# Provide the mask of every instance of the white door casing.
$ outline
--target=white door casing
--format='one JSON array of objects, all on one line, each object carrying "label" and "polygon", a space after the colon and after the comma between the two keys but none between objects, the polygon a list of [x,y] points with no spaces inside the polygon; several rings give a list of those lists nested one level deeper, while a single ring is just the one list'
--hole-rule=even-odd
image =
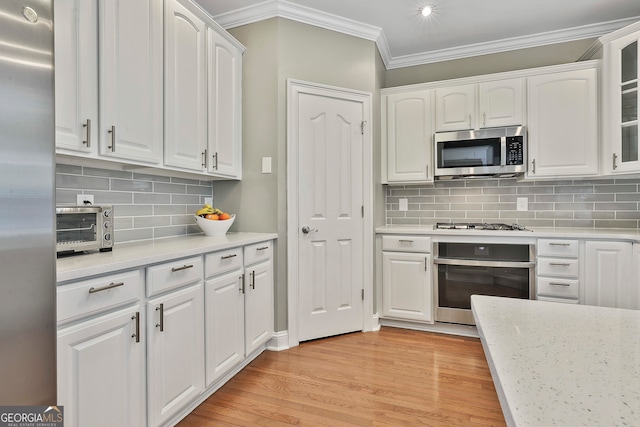
[{"label": "white door casing", "polygon": [[[296,346],[300,341],[354,331],[372,329],[372,264],[373,240],[372,231],[371,138],[371,95],[367,93],[289,80],[288,86],[288,288],[289,346]],[[307,225],[311,231],[307,234],[301,231]]]}]

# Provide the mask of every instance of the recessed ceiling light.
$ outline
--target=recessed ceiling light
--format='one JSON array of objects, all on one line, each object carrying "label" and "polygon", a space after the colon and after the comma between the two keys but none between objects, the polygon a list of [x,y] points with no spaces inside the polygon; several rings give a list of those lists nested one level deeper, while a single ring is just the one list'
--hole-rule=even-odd
[{"label": "recessed ceiling light", "polygon": [[433,10],[432,6],[429,5],[425,5],[425,6],[421,8],[421,14],[426,17],[430,15],[431,14]]}]

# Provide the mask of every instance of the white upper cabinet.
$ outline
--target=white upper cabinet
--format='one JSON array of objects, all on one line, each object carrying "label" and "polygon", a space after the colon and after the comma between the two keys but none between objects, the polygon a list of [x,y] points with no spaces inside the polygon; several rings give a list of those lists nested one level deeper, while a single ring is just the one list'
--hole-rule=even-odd
[{"label": "white upper cabinet", "polygon": [[165,117],[166,121],[165,148],[165,165],[209,174],[225,178],[239,179],[241,175],[241,99],[242,57],[243,47],[235,41],[195,4],[188,0],[170,0],[166,2],[165,58]]},{"label": "white upper cabinet", "polygon": [[603,91],[604,95],[603,110],[604,139],[606,143],[604,153],[604,163],[605,173],[611,174],[640,171],[638,131],[639,122],[638,117],[638,106],[640,102],[640,92],[638,88],[640,65],[640,23],[636,23],[605,36],[600,39],[604,48],[604,56]]},{"label": "white upper cabinet", "polygon": [[436,105],[436,132],[473,129],[476,127],[475,112],[476,86],[475,83],[470,85],[465,85],[437,88],[435,89]]},{"label": "white upper cabinet", "polygon": [[478,87],[479,91],[479,111],[478,118],[479,122],[477,127],[481,128],[520,125],[524,125],[524,79],[520,78],[502,80],[480,83]]},{"label": "white upper cabinet", "polygon": [[155,0],[113,0],[99,2],[100,103],[100,119],[100,154],[105,156],[156,164],[162,161],[163,128],[163,62],[162,58],[163,32],[163,11],[162,2]]},{"label": "white upper cabinet", "polygon": [[433,135],[432,124],[432,89],[411,92],[383,95],[382,102],[383,149],[386,155],[386,162],[383,162],[383,176],[387,178],[385,182],[427,182],[433,180],[432,155],[432,139]]},{"label": "white upper cabinet", "polygon": [[598,171],[598,121],[597,68],[589,68],[534,76],[528,78],[528,154],[529,164],[527,178],[546,177],[564,177],[596,175]]},{"label": "white upper cabinet", "polygon": [[523,110],[524,104],[523,88],[524,82],[523,78],[514,78],[480,83],[438,88],[435,89],[436,97],[436,132],[486,128],[503,126],[522,125],[524,118]]},{"label": "white upper cabinet", "polygon": [[94,156],[97,152],[98,138],[98,43],[96,31],[97,15],[97,2],[82,0],[61,0],[54,2],[55,21],[65,24],[55,26],[55,107],[56,147],[57,151],[63,153],[69,150],[75,155]]},{"label": "white upper cabinet", "polygon": [[177,0],[166,1],[165,54],[166,58],[165,89],[165,156],[164,161],[166,165],[201,172],[205,167],[205,153],[207,142],[207,95],[206,56],[206,27],[203,20]]},{"label": "white upper cabinet", "polygon": [[207,31],[208,53],[208,153],[211,159],[207,163],[207,169],[210,173],[237,179],[241,178],[242,164],[241,113],[242,115],[241,94],[242,64],[242,51],[220,33],[208,27]]}]

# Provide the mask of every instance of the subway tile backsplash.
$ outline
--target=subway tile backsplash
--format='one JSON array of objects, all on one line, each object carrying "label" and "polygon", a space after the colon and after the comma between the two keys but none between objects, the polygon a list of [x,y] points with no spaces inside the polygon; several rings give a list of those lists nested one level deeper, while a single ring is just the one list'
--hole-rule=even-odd
[{"label": "subway tile backsplash", "polygon": [[114,234],[116,243],[201,233],[193,218],[193,213],[205,203],[204,197],[213,197],[212,182],[123,171],[102,169],[75,165],[58,164],[56,168],[56,205],[76,205],[76,194],[94,194],[94,204],[114,205]]},{"label": "subway tile backsplash", "polygon": [[[431,225],[437,222],[495,222],[516,223],[530,227],[563,227],[640,229],[639,193],[640,179],[597,179],[525,182],[512,178],[492,178],[442,181],[433,184],[413,185],[388,185],[386,191],[386,224],[391,225],[396,224]],[[528,211],[517,211],[516,204],[519,197],[528,198]],[[399,198],[408,198],[408,211],[399,211]]]}]

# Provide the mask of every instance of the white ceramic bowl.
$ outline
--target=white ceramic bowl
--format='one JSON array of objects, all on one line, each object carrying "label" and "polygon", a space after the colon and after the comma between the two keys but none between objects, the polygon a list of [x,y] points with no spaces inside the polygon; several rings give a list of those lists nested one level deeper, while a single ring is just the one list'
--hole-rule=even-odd
[{"label": "white ceramic bowl", "polygon": [[224,220],[211,220],[195,215],[196,222],[206,236],[220,236],[225,235],[233,223],[235,219],[235,214],[233,214],[230,219]]}]

